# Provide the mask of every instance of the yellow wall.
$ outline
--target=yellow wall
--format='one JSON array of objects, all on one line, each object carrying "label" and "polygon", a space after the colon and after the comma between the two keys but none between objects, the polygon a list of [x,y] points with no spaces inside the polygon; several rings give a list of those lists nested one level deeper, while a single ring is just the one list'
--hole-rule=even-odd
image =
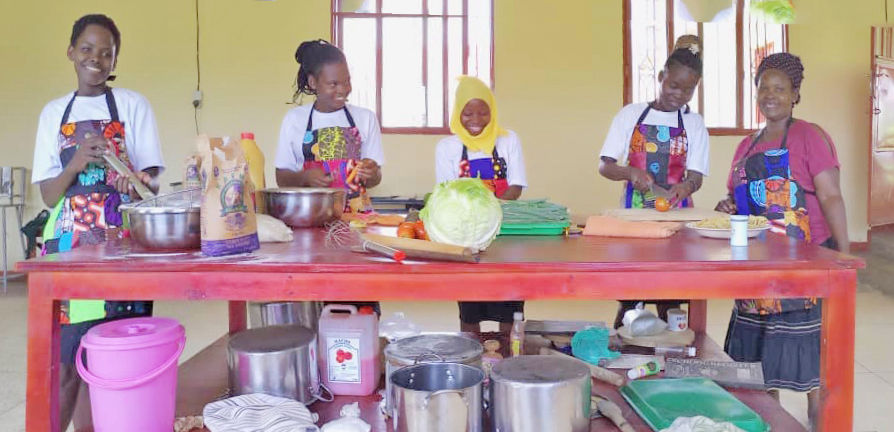
[{"label": "yellow wall", "polygon": [[[536,0],[495,0],[495,47],[496,89],[502,124],[518,132],[524,145],[530,186],[525,197],[546,197],[569,206],[577,214],[593,213],[616,204],[620,186],[599,177],[595,170],[597,155],[606,130],[622,101],[621,1],[567,0],[559,3]],[[76,87],[75,75],[65,54],[72,22],[84,13],[103,12],[114,18],[124,34],[116,84],[145,94],[154,107],[168,167],[162,184],[179,179],[183,159],[193,147],[195,129],[191,99],[196,84],[194,2],[185,0],[86,0],[78,1],[50,0],[37,2],[4,2],[3,13],[8,18],[0,28],[0,57],[5,65],[0,87],[0,165],[31,165],[37,118],[44,103]],[[199,115],[200,130],[219,135],[251,130],[268,158],[267,179],[273,181],[273,159],[280,122],[291,96],[297,66],[292,56],[299,41],[329,36],[329,0],[200,0],[202,84],[205,100]],[[797,116],[819,123],[828,130],[839,148],[851,236],[856,241],[866,240],[866,211],[870,25],[881,24],[884,6],[829,0],[797,1],[800,19],[791,29],[791,51],[803,57],[807,71]],[[374,194],[422,195],[434,186],[433,155],[438,136],[384,136],[387,163],[383,181]],[[724,194],[724,181],[738,136],[711,138],[711,176],[695,198],[699,206],[710,206]],[[37,188],[32,188],[27,217],[32,217],[42,206]],[[13,259],[19,259],[16,243],[10,242]]]}]

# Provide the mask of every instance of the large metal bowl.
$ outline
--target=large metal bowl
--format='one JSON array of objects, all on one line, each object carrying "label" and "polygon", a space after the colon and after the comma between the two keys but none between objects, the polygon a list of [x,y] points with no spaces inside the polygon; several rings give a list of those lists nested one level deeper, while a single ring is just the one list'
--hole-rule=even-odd
[{"label": "large metal bowl", "polygon": [[189,189],[163,195],[143,201],[120,206],[120,210],[128,222],[131,238],[138,244],[150,250],[188,250],[199,249],[201,245],[201,230],[200,219],[201,189]]},{"label": "large metal bowl", "polygon": [[338,188],[313,188],[307,187],[297,188],[273,188],[260,190],[264,197],[268,214],[282,221],[288,225],[295,228],[322,226],[326,223],[340,218],[344,210],[346,197],[345,189]]}]

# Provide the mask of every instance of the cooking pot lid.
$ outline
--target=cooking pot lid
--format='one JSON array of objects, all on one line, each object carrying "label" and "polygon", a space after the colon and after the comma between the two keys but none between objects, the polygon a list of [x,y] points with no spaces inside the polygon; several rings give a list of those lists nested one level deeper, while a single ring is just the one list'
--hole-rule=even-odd
[{"label": "cooking pot lid", "polygon": [[240,332],[230,338],[229,343],[230,350],[254,353],[277,352],[310,345],[315,337],[314,332],[307,328],[295,325],[287,326],[272,326],[246,330]]},{"label": "cooking pot lid", "polygon": [[404,338],[389,344],[385,349],[386,358],[394,358],[409,363],[428,361],[462,362],[469,359],[481,356],[483,348],[480,342],[463,336],[444,334],[425,334],[422,335]]},{"label": "cooking pot lid", "polygon": [[501,361],[494,366],[490,377],[495,381],[540,384],[548,384],[575,380],[589,377],[590,373],[589,369],[582,361],[554,356],[531,355],[510,358]]}]

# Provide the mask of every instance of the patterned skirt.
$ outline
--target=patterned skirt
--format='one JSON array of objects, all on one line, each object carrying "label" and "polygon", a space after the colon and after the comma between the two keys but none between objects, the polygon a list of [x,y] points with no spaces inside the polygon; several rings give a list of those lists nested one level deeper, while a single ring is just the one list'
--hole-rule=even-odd
[{"label": "patterned skirt", "polygon": [[818,304],[809,309],[765,315],[740,313],[735,307],[732,313],[725,343],[724,349],[735,361],[746,362],[761,362],[766,386],[770,389],[785,389],[804,392],[819,388],[822,300],[818,300]]}]

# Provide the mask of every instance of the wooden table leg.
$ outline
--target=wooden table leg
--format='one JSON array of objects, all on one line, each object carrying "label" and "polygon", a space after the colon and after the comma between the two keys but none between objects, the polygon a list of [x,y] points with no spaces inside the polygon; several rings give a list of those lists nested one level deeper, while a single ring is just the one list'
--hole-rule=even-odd
[{"label": "wooden table leg", "polygon": [[823,302],[821,358],[821,384],[820,431],[825,432],[847,431],[853,428],[854,373],[856,284],[856,270],[851,270],[830,271],[830,294]]},{"label": "wooden table leg", "polygon": [[688,311],[689,316],[688,320],[689,326],[695,333],[702,333],[706,332],[707,312],[707,300],[700,300],[690,299]]},{"label": "wooden table leg", "polygon": [[52,298],[52,276],[44,273],[31,273],[28,278],[28,320],[26,416],[26,430],[38,432],[60,431],[59,406],[60,326],[58,320],[60,303]]},{"label": "wooden table leg", "polygon": [[234,334],[247,328],[246,313],[246,301],[229,301],[229,333]]}]

